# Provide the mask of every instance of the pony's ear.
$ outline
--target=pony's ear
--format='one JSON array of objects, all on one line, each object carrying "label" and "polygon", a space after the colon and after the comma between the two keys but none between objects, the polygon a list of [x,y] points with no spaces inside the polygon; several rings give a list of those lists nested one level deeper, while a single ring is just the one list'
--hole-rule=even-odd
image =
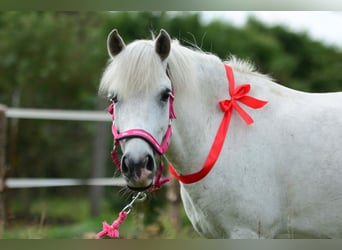
[{"label": "pony's ear", "polygon": [[107,41],[107,46],[108,52],[111,57],[113,57],[117,55],[124,49],[125,45],[124,41],[123,40],[119,34],[117,30],[118,29],[113,29],[108,36]]},{"label": "pony's ear", "polygon": [[162,61],[166,59],[168,56],[170,52],[171,46],[171,39],[168,33],[163,29],[161,29],[159,34],[157,38],[156,39],[155,50],[160,57]]}]

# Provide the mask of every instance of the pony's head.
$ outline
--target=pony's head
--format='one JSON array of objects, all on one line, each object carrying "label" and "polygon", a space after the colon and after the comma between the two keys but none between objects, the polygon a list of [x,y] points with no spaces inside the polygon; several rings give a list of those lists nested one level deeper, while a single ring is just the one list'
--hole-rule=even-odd
[{"label": "pony's head", "polygon": [[141,40],[133,42],[126,46],[123,40],[116,30],[114,30],[108,35],[107,46],[110,58],[110,62],[102,77],[100,88],[100,92],[107,94],[111,102],[111,112],[113,116],[113,124],[112,129],[115,140],[119,141],[122,150],[121,167],[121,171],[127,183],[128,187],[134,190],[144,190],[148,188],[152,185],[157,168],[156,157],[162,154],[166,151],[171,134],[171,126],[170,121],[174,116],[172,103],[173,99],[171,82],[168,75],[168,64],[167,62],[171,47],[171,40],[166,31],[161,30],[157,38],[153,41],[147,40]]}]

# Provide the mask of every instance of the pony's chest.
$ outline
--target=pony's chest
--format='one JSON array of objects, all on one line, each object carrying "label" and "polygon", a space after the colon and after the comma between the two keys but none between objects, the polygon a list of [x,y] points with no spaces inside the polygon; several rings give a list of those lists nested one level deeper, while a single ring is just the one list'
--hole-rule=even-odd
[{"label": "pony's chest", "polygon": [[181,188],[181,194],[184,207],[186,213],[196,231],[206,238],[225,238],[229,237],[229,232],[228,223],[224,223],[222,220],[222,216],[226,213],[220,208],[216,206],[221,203],[214,202],[216,198],[212,195],[213,190],[204,190],[198,187],[198,196],[191,193],[191,197],[189,194],[184,188]]},{"label": "pony's chest", "polygon": [[[206,238],[249,238],[272,237],[274,233],[272,222],[275,217],[270,213],[266,212],[267,208],[263,206],[253,206],[260,203],[248,200],[247,204],[245,198],[241,193],[237,193],[228,187],[224,188],[220,186],[216,187],[201,185],[197,185],[192,188],[182,186],[181,193],[183,204],[188,217],[196,231]],[[267,206],[271,206],[270,202],[266,202]],[[226,192],[220,192],[219,190],[224,191]]]}]

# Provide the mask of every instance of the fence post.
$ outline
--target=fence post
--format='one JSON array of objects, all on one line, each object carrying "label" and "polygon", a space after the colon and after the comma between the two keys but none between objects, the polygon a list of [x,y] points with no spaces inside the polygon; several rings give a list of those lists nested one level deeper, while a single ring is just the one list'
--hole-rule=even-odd
[{"label": "fence post", "polygon": [[4,230],[6,221],[6,215],[5,196],[5,176],[6,172],[5,161],[5,151],[6,129],[6,107],[0,104],[0,239],[4,238],[3,237]]},{"label": "fence post", "polygon": [[[96,127],[93,154],[93,160],[91,174],[91,178],[100,178],[104,177],[106,162],[110,152],[105,151],[108,149],[107,144],[108,140],[107,139],[110,123],[102,122],[97,122]],[[104,188],[103,186],[90,186],[90,213],[91,217],[95,217],[99,215],[101,211],[101,203],[103,198]],[[97,107],[100,109],[105,106],[104,100],[99,98],[97,102]]]}]

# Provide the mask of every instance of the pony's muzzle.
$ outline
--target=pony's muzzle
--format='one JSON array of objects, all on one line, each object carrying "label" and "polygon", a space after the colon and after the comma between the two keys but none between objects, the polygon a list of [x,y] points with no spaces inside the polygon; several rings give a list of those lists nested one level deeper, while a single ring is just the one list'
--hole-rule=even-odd
[{"label": "pony's muzzle", "polygon": [[155,163],[154,159],[151,154],[146,154],[139,157],[135,157],[128,153],[123,155],[121,162],[121,170],[127,182],[127,186],[131,189],[140,191],[149,188],[152,184],[154,175]]}]

